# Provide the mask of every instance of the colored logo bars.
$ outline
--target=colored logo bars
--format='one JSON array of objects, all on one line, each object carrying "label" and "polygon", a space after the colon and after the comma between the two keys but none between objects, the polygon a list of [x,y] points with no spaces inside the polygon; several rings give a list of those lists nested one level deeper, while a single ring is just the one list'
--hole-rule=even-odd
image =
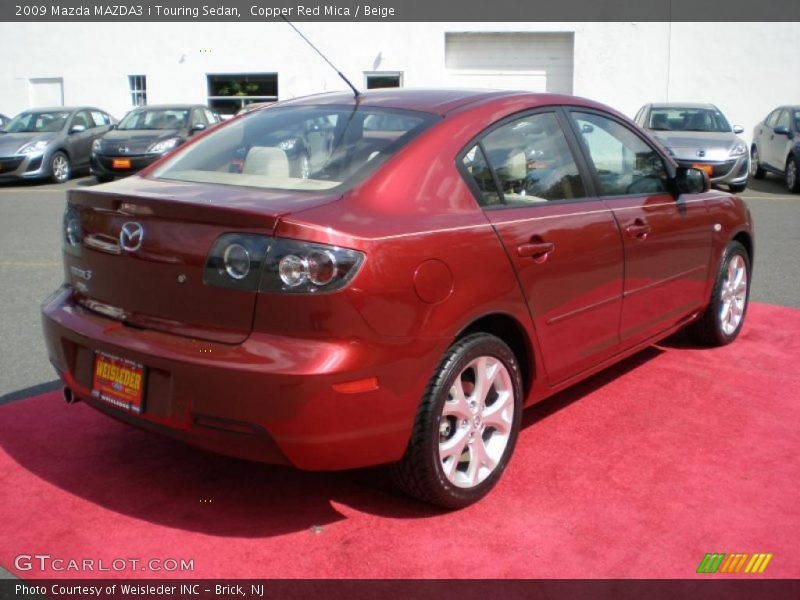
[{"label": "colored logo bars", "polygon": [[707,553],[701,562],[697,569],[697,573],[704,573],[713,574],[718,572],[731,574],[740,573],[746,573],[750,574],[763,573],[774,555],[771,553],[758,553],[754,554],[740,553]]}]

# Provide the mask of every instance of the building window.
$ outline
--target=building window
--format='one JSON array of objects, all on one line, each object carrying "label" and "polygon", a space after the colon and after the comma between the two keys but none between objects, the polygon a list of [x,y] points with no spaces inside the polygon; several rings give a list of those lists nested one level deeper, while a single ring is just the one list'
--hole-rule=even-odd
[{"label": "building window", "polygon": [[133,107],[143,106],[147,104],[146,89],[146,75],[128,75],[129,82],[129,86],[131,97],[131,102]]},{"label": "building window", "polygon": [[278,98],[278,75],[274,73],[256,73],[252,74],[211,74],[207,76],[208,86],[208,106],[221,115],[234,115],[247,105],[253,103],[275,102]]},{"label": "building window", "polygon": [[403,80],[403,76],[402,72],[365,72],[365,81],[367,89],[392,88],[402,87]]}]

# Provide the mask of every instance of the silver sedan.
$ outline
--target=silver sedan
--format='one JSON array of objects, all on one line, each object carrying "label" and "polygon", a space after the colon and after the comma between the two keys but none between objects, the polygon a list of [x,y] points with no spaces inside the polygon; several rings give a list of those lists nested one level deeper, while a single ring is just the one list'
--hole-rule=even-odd
[{"label": "silver sedan", "polygon": [[746,142],[738,136],[744,129],[739,126],[731,126],[720,110],[712,104],[665,103],[661,104],[646,104],[637,113],[635,121],[650,132],[668,151],[680,165],[704,170],[709,176],[713,185],[725,184],[731,192],[738,193],[746,188],[749,172],[749,152]]}]

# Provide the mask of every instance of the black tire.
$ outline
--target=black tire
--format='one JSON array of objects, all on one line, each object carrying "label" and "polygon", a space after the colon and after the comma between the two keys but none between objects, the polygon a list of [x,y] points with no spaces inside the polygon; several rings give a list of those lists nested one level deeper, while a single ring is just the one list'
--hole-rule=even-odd
[{"label": "black tire", "polygon": [[[709,304],[702,316],[696,321],[687,327],[687,332],[690,338],[698,343],[709,346],[720,346],[728,344],[735,340],[743,326],[749,301],[751,278],[751,265],[749,256],[743,245],[737,241],[732,241],[727,245],[720,262]],[[743,308],[741,310],[741,317],[734,331],[726,331],[723,322],[721,312],[723,307],[725,288],[728,281],[728,274],[729,266],[737,257],[741,257],[744,263],[746,278],[746,289]]]},{"label": "black tire", "polygon": [[800,193],[800,172],[798,172],[798,162],[794,156],[790,156],[787,160],[785,171],[785,182],[788,190],[793,193]]},{"label": "black tire", "polygon": [[731,193],[740,193],[744,191],[747,186],[746,182],[741,184],[729,184],[728,188]]},{"label": "black tire", "polygon": [[759,161],[760,156],[757,147],[754,145],[751,150],[751,161],[750,172],[751,176],[755,179],[763,179],[766,175],[766,171],[761,165]]},{"label": "black tire", "polygon": [[67,182],[70,178],[72,174],[72,168],[68,157],[63,151],[57,151],[50,157],[50,176],[52,181],[59,184]]},{"label": "black tire", "polygon": [[[458,341],[445,353],[427,387],[417,412],[410,441],[402,459],[391,467],[391,473],[397,486],[406,493],[422,501],[449,509],[461,508],[476,502],[487,494],[499,480],[513,452],[519,432],[522,408],[522,384],[519,366],[515,356],[506,344],[497,337],[484,333],[474,333]],[[511,403],[513,414],[509,416],[507,440],[493,468],[479,481],[470,487],[461,487],[447,477],[440,454],[440,444],[458,435],[463,439],[479,435],[481,439],[453,444],[461,448],[450,457],[454,463],[454,477],[470,477],[468,468],[473,459],[473,442],[479,442],[481,449],[486,449],[493,439],[502,444],[503,434],[477,419],[477,425],[474,418],[469,425],[451,416],[442,419],[445,403],[451,396],[451,390],[459,379],[466,399],[469,371],[477,378],[470,364],[481,357],[494,359],[505,368],[508,379],[501,372],[488,389],[486,406],[490,409],[500,398],[497,390],[498,380],[513,392]]]}]

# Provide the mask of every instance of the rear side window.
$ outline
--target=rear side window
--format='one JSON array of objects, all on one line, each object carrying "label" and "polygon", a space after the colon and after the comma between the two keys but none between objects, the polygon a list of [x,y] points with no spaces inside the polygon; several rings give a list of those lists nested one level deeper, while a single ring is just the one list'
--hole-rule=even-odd
[{"label": "rear side window", "polygon": [[483,206],[494,206],[502,204],[502,198],[495,183],[493,175],[483,152],[479,145],[475,145],[463,156],[462,163],[464,168],[476,185],[480,193],[479,203]]},{"label": "rear side window", "polygon": [[293,190],[321,190],[330,189],[366,175],[438,119],[435,115],[411,111],[355,106],[276,106],[253,112],[219,128],[184,151],[178,153],[152,176],[159,178],[186,181]]},{"label": "rear side window", "polygon": [[[472,149],[464,156],[464,164],[481,190],[481,204],[485,206],[500,204],[511,206],[523,206],[547,202],[582,198],[586,196],[583,182],[563,132],[554,113],[536,113],[513,121],[490,132],[481,141],[480,145],[485,154],[474,153],[476,163],[471,164]],[[500,187],[499,194],[491,177],[487,177],[481,160],[485,160],[491,168]]]},{"label": "rear side window", "polygon": [[592,113],[576,112],[570,113],[584,142],[596,171],[600,195],[607,196],[638,194],[652,194],[666,192],[668,175],[661,156],[650,146],[626,127],[611,119]]}]

